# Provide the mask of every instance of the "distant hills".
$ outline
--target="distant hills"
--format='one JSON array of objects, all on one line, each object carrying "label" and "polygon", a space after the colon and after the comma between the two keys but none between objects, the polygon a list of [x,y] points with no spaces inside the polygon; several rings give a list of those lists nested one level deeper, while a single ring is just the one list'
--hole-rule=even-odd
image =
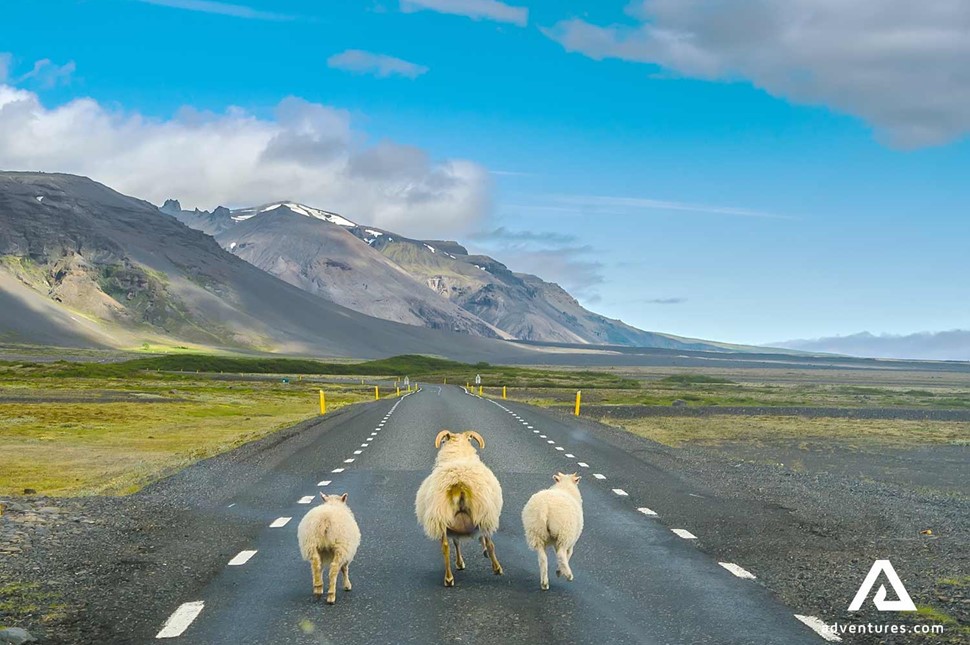
[{"label": "distant hills", "polygon": [[558,343],[725,350],[728,346],[644,331],[587,310],[565,290],[534,275],[514,272],[490,256],[472,255],[457,241],[417,240],[383,229],[359,224],[342,215],[293,202],[276,202],[240,210],[186,211],[174,200],[168,200],[159,210],[213,236],[224,249],[295,286],[352,309],[389,320],[488,337]]},{"label": "distant hills", "polygon": [[937,332],[925,332],[902,335],[882,334],[878,335],[867,332],[849,335],[805,340],[795,340],[772,344],[773,346],[811,352],[823,352],[862,357],[876,357],[901,359],[952,360],[970,361],[970,330],[958,330]]}]

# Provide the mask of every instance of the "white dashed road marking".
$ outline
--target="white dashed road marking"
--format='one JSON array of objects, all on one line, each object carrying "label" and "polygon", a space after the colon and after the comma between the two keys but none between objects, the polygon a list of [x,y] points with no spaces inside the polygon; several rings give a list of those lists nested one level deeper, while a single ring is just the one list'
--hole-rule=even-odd
[{"label": "white dashed road marking", "polygon": [[325,480],[318,482],[318,484],[317,485],[321,487],[328,486],[331,482],[331,480]]},{"label": "white dashed road marking", "polygon": [[[361,448],[365,448],[368,447],[368,444],[366,443],[364,443],[360,445]],[[369,439],[368,440],[369,442]]]},{"label": "white dashed road marking", "polygon": [[628,493],[622,489],[616,488],[611,490],[613,493],[619,496],[628,496]]},{"label": "white dashed road marking", "polygon": [[825,640],[831,642],[841,642],[843,639],[832,633],[828,626],[820,619],[814,616],[807,616],[795,614],[794,617],[809,627],[817,633]]},{"label": "white dashed road marking", "polygon": [[292,518],[290,517],[279,517],[270,524],[270,528],[280,528],[286,525]]},{"label": "white dashed road marking", "polygon": [[588,468],[589,466],[587,463],[583,462],[577,462],[579,466],[583,467],[584,468]]},{"label": "white dashed road marking", "polygon": [[564,451],[564,448],[560,446],[557,446],[556,449],[558,451]]},{"label": "white dashed road marking", "polygon": [[593,477],[599,480],[604,480],[606,479],[605,475],[603,475],[599,473],[594,473]]},{"label": "white dashed road marking", "polygon": [[337,468],[332,470],[332,473],[339,473],[344,472],[345,469],[343,468]]},{"label": "white dashed road marking", "polygon": [[547,443],[549,444],[553,444],[556,443],[552,440],[547,440]]},{"label": "white dashed road marking", "polygon": [[548,437],[545,435],[540,434],[540,438],[546,439]]},{"label": "white dashed road marking", "polygon": [[531,425],[527,425],[528,430],[529,429],[533,429],[535,427]]},{"label": "white dashed road marking", "polygon": [[348,463],[346,464],[352,463],[355,461],[354,458],[348,458],[343,461],[343,463]]},{"label": "white dashed road marking", "polygon": [[565,456],[565,457],[570,458],[575,458],[575,455],[570,453],[566,453]]},{"label": "white dashed road marking", "polygon": [[178,637],[185,631],[202,611],[204,607],[204,601],[185,602],[174,611],[166,621],[156,636],[157,639]]},{"label": "white dashed road marking", "polygon": [[695,535],[688,531],[684,529],[671,529],[674,534],[684,539],[697,539]]},{"label": "white dashed road marking", "polygon": [[228,566],[239,566],[243,565],[251,559],[257,552],[256,550],[243,550],[228,562]]},{"label": "white dashed road marking", "polygon": [[756,579],[756,576],[743,568],[733,563],[724,562],[720,562],[718,564],[739,578],[750,579]]},{"label": "white dashed road marking", "polygon": [[637,510],[643,514],[649,516],[657,516],[656,512],[646,507],[639,507]]},{"label": "white dashed road marking", "polygon": [[[358,449],[359,450],[355,450],[353,454],[358,455],[362,454],[363,451]],[[366,447],[365,445],[364,447]]]},{"label": "white dashed road marking", "polygon": [[298,501],[299,504],[309,504],[313,501],[314,497],[315,496],[309,495],[311,496],[305,496],[301,497]]}]

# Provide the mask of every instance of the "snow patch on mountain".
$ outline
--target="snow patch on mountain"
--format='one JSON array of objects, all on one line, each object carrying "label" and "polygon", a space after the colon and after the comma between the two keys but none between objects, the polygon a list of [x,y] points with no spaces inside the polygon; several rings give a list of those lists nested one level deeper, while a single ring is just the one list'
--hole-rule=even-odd
[{"label": "snow patch on mountain", "polygon": [[357,227],[357,224],[336,213],[323,210],[292,202],[278,202],[257,207],[234,210],[232,216],[233,221],[238,222],[245,221],[263,213],[268,213],[283,208],[297,214],[318,219],[349,228]]}]

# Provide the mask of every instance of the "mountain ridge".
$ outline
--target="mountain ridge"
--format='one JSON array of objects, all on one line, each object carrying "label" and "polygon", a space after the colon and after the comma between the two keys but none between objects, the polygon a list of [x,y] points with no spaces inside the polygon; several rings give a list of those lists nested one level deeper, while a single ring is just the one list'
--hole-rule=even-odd
[{"label": "mountain ridge", "polygon": [[[270,202],[263,206],[232,210],[221,207],[212,211],[182,211],[175,200],[169,200],[160,209],[190,226],[213,235],[223,247],[282,279],[355,310],[392,320],[438,328],[446,327],[472,334],[542,342],[709,349],[723,352],[724,345],[697,340],[686,343],[676,336],[645,331],[588,310],[560,286],[528,273],[517,273],[490,256],[469,253],[466,247],[454,240],[420,240],[374,226],[364,225],[342,215],[291,201]],[[358,268],[365,258],[375,267],[387,260],[413,279],[410,295],[379,303],[361,301],[338,284],[351,282],[345,272],[348,256],[356,261],[357,285],[376,285],[382,280],[400,281],[382,272]],[[312,254],[292,249],[314,236],[330,249],[329,265],[320,265]],[[352,234],[377,254],[344,244],[340,249],[332,244],[338,230]],[[300,240],[294,240],[280,223],[280,216],[295,215],[299,218],[289,218],[290,227],[301,229]],[[429,300],[423,288],[439,297]],[[319,224],[332,224],[334,231]]]}]

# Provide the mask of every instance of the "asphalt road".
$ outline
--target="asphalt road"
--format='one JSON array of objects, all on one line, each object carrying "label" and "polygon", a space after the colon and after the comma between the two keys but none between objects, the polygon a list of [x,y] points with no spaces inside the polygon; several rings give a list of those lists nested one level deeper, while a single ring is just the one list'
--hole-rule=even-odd
[{"label": "asphalt road", "polygon": [[[643,464],[596,438],[578,424],[554,419],[528,406],[480,399],[452,386],[431,385],[404,399],[377,402],[279,463],[272,473],[227,502],[229,512],[263,527],[244,549],[255,552],[242,564],[229,565],[200,588],[183,590],[185,607],[173,606],[169,634],[183,631],[170,642],[217,644],[270,643],[717,643],[819,643],[821,639],[757,582],[736,576],[655,518],[640,511],[665,492],[647,487]],[[503,485],[505,508],[495,548],[506,574],[496,577],[474,543],[466,542],[464,571],[456,571],[456,587],[445,589],[439,545],[425,537],[413,514],[414,495],[434,460],[433,437],[441,429],[477,429],[487,440],[482,456]],[[299,500],[320,492],[347,493],[363,533],[362,543],[350,571],[354,587],[348,594],[338,585],[336,606],[328,606],[313,598],[309,565],[300,559],[296,536],[298,521],[310,507]],[[551,577],[551,590],[540,592],[535,554],[524,543],[519,512],[531,494],[550,485],[555,471],[581,473],[586,526],[572,560],[574,583]],[[285,525],[270,527],[276,520],[289,517]]]}]

